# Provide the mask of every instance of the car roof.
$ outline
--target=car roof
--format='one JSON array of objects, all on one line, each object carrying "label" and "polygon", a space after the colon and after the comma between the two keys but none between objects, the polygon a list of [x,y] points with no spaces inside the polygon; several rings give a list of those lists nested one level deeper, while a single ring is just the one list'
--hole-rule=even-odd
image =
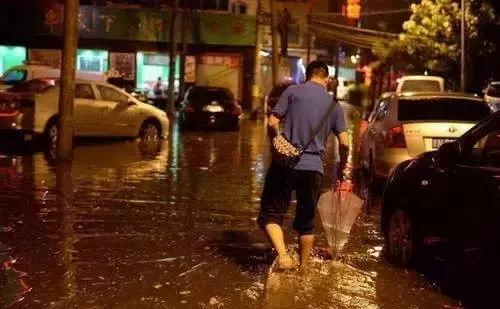
[{"label": "car roof", "polygon": [[474,100],[479,102],[483,102],[483,99],[480,97],[472,94],[455,92],[402,92],[400,93],[393,93],[393,97],[400,99],[430,99],[439,98],[462,99],[467,99]]},{"label": "car roof", "polygon": [[406,75],[408,76],[404,76],[400,77],[400,81],[409,80],[443,80],[443,78],[438,76],[419,75]]}]

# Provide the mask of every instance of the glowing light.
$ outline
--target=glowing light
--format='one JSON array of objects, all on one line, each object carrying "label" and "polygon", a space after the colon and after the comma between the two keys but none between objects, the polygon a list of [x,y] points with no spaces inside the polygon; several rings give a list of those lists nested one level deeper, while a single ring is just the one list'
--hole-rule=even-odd
[{"label": "glowing light", "polygon": [[269,52],[262,50],[260,50],[259,55],[265,57],[267,57],[271,55]]},{"label": "glowing light", "polygon": [[25,48],[21,47],[15,47],[13,51],[14,51],[14,52],[17,56],[21,56],[25,55],[26,51],[25,52]]},{"label": "glowing light", "polygon": [[353,64],[357,64],[358,60],[359,59],[355,56],[357,55],[352,55],[351,57],[351,61]]}]

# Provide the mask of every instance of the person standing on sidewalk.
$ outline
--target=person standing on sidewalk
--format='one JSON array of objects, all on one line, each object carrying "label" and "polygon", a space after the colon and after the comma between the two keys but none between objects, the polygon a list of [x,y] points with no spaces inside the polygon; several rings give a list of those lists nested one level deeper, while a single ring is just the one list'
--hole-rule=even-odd
[{"label": "person standing on sidewalk", "polygon": [[[340,166],[337,173],[337,180],[342,178],[349,150],[345,116],[343,109],[327,92],[327,87],[329,80],[328,66],[320,61],[313,61],[307,66],[305,83],[288,87],[281,96],[269,119],[268,125],[278,135],[280,131],[280,124],[283,124],[283,133],[290,142],[301,147],[305,146],[316,128],[326,114],[330,112],[325,124],[305,151],[296,165],[292,168],[285,168],[275,162],[271,163],[267,173],[261,199],[261,210],[257,221],[261,228],[265,231],[278,255],[279,268],[283,270],[294,268],[294,263],[286,248],[282,225],[290,204],[292,191],[296,191],[297,203],[296,216],[293,223],[293,227],[299,234],[299,250],[301,267],[306,266],[314,243],[314,221],[317,202],[321,192],[323,173],[323,156],[329,134],[333,132],[339,139]],[[330,109],[331,104],[335,104],[334,109]]]}]

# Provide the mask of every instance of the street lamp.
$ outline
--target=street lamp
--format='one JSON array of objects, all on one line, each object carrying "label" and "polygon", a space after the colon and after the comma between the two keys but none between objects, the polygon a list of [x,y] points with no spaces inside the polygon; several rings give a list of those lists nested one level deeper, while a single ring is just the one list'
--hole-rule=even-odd
[{"label": "street lamp", "polygon": [[465,57],[465,0],[461,0],[461,88],[460,88],[462,92],[465,92],[465,62],[466,58]]}]

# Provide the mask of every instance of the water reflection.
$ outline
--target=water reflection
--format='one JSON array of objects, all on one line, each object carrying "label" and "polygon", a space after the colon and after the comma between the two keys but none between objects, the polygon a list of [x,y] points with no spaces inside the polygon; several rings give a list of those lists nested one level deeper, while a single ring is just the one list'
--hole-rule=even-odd
[{"label": "water reflection", "polygon": [[[417,306],[443,304],[437,292],[414,276],[388,266],[379,258],[382,241],[379,234],[377,217],[373,215],[361,219],[345,252],[342,265],[319,264],[311,274],[305,276],[306,281],[288,294],[286,289],[266,300],[265,285],[272,258],[267,241],[255,223],[264,174],[269,162],[269,147],[264,123],[244,123],[241,132],[215,133],[181,133],[173,129],[169,140],[159,145],[143,144],[136,141],[77,145],[74,150],[73,164],[68,166],[55,165],[49,152],[25,155],[9,154],[0,156],[0,224],[12,232],[0,232],[0,258],[11,257],[17,260],[15,267],[27,273],[24,282],[33,289],[21,299],[22,307],[101,308],[190,308],[223,306],[229,308],[260,308],[267,301],[269,307],[279,307],[285,294],[287,301],[299,296],[299,304],[325,309],[329,303],[335,308],[347,308],[355,297],[361,305],[400,308],[409,304]],[[395,297],[390,295],[401,285],[404,289]],[[327,245],[320,232],[318,246]],[[334,155],[328,155],[327,166],[335,160]],[[335,145],[329,145],[330,154],[335,154]],[[289,243],[295,242],[293,233],[289,233]],[[2,289],[1,300],[9,296]]]}]

